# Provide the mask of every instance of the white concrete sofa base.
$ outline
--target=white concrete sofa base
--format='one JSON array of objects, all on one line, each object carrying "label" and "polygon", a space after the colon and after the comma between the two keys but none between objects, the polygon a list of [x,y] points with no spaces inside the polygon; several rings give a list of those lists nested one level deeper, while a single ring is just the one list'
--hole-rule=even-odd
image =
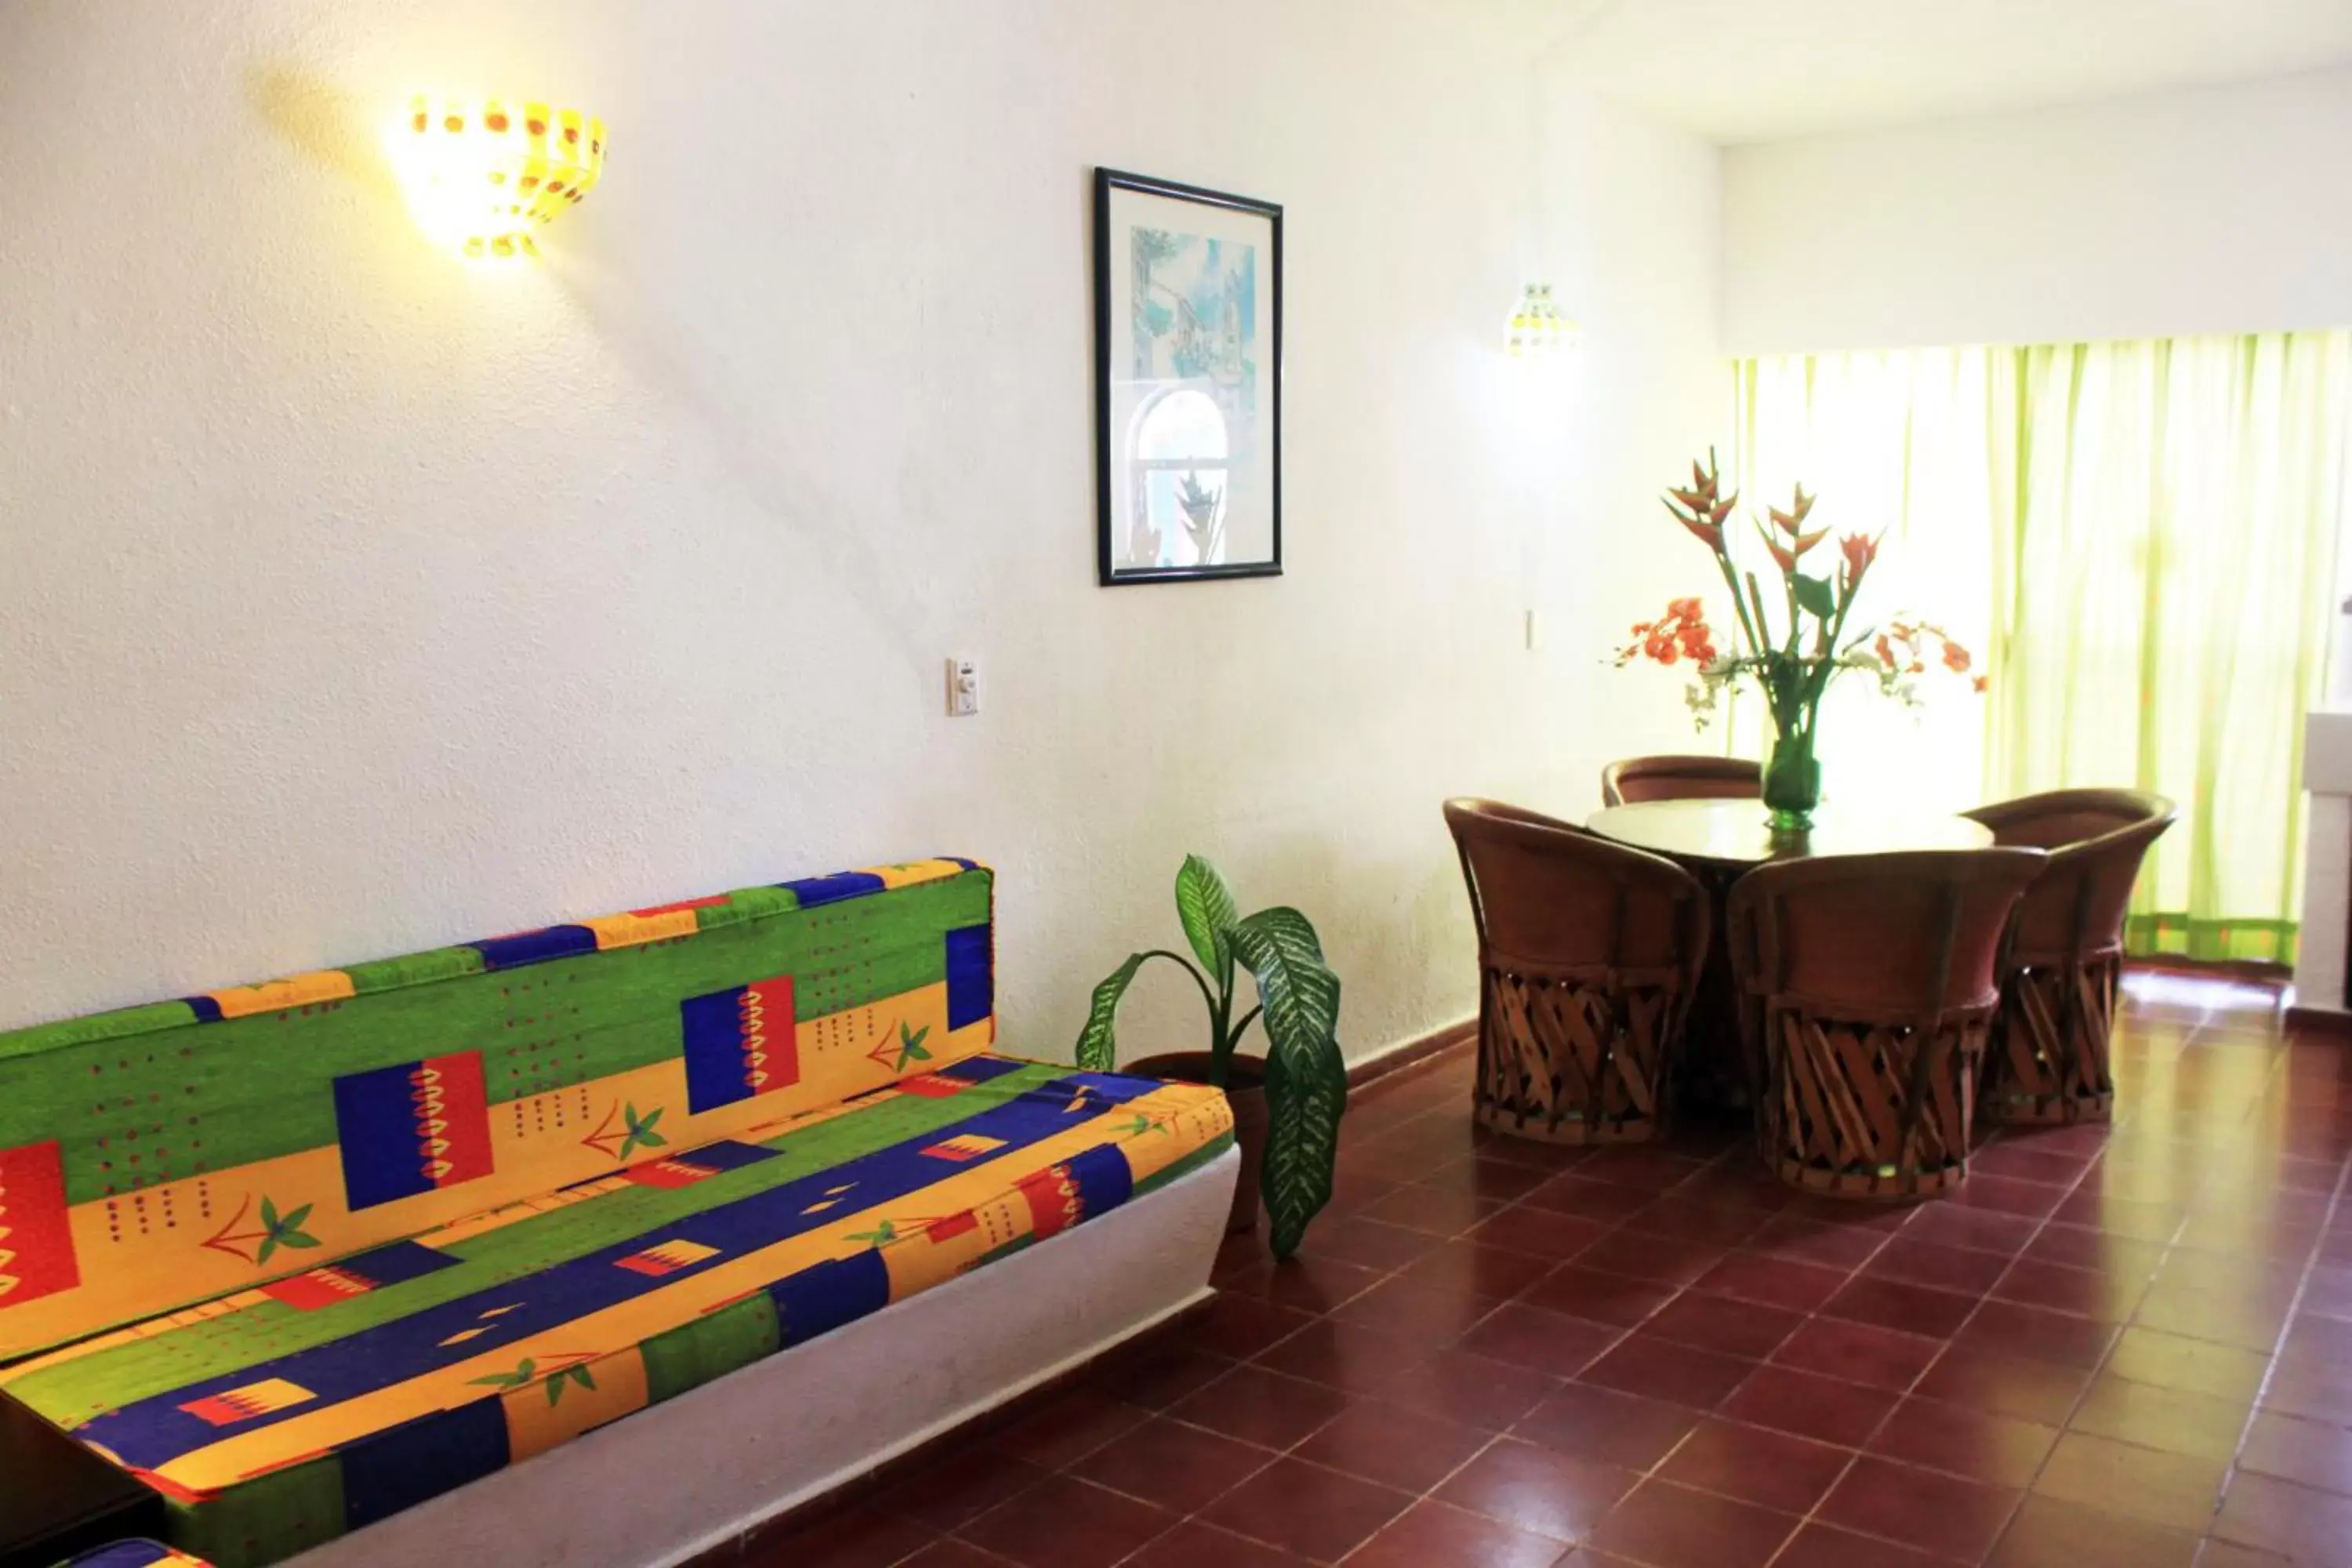
[{"label": "white concrete sofa base", "polygon": [[1231,1149],[1210,1164],[1066,1233],[375,1524],[298,1555],[292,1568],[445,1568],[481,1563],[510,1568],[664,1568],[711,1550],[1142,1332],[1204,1298],[1240,1164]]}]

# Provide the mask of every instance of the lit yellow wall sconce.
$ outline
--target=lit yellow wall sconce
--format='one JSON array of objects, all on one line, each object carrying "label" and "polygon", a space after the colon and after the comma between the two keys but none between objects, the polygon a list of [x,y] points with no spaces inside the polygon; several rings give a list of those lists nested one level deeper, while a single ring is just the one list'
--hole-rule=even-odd
[{"label": "lit yellow wall sconce", "polygon": [[429,237],[475,260],[522,260],[538,254],[532,231],[583,198],[597,182],[604,162],[604,122],[573,110],[530,103],[511,110],[499,100],[466,101],[419,97],[390,135],[392,157],[416,220]]},{"label": "lit yellow wall sconce", "polygon": [[1562,315],[1554,302],[1550,284],[1527,284],[1507,324],[1507,351],[1512,358],[1538,358],[1575,346],[1579,328],[1575,322]]}]

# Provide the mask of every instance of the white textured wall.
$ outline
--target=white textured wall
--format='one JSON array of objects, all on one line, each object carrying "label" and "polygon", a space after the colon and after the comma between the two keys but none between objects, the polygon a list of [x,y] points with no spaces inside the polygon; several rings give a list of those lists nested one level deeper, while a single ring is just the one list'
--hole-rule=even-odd
[{"label": "white textured wall", "polygon": [[1738,354],[2015,342],[2036,342],[2338,327],[2352,323],[2352,181],[2344,176],[2352,144],[2352,70],[2337,70],[1921,127],[1738,147],[1724,154],[1723,337]]},{"label": "white textured wall", "polygon": [[[609,0],[79,0],[0,8],[0,1026],[874,859],[959,851],[1000,867],[1002,999],[1013,1048],[1064,1051],[1094,978],[1133,946],[1175,936],[1165,888],[1185,849],[1211,853],[1252,903],[1293,900],[1315,915],[1349,984],[1344,1037],[1359,1056],[1473,1010],[1469,934],[1438,801],[1468,788],[1580,811],[1603,756],[1673,731],[1672,698],[1635,712],[1598,661],[1607,626],[1569,624],[1638,577],[1663,539],[1649,495],[1716,414],[1713,152],[1576,100],[1549,113],[1509,34],[1443,0],[1202,0],[1179,13],[1123,0],[747,0],[650,6]],[[1086,193],[1096,162],[1281,200],[1289,205],[1286,578],[1104,592],[1094,585]],[[485,276],[425,247],[378,168],[373,125],[416,89],[471,87],[585,103],[612,126],[605,184],[551,234],[547,266]],[[1496,345],[1523,266],[1551,271],[1591,344],[1559,388],[1522,386]],[[941,658],[982,659],[988,710],[975,721],[941,717]],[[1171,1045],[1188,994],[1160,979],[1129,1045]],[[1547,610],[1541,653],[1521,647],[1527,605]]]}]

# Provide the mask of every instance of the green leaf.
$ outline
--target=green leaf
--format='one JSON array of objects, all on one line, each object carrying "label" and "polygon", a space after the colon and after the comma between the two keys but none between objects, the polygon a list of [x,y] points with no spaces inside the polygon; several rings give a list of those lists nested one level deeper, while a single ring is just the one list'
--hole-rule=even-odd
[{"label": "green leaf", "polygon": [[1108,1072],[1116,1069],[1117,1051],[1114,1026],[1116,1010],[1123,995],[1149,955],[1137,952],[1093,990],[1088,1016],[1075,1045],[1075,1061],[1081,1070]]},{"label": "green leaf", "polygon": [[1192,949],[1210,973],[1223,985],[1230,980],[1233,957],[1229,936],[1239,917],[1233,893],[1212,864],[1198,855],[1188,855],[1176,878],[1175,897],[1181,921]]},{"label": "green leaf", "polygon": [[900,1025],[900,1052],[896,1070],[902,1069],[911,1061],[928,1061],[933,1059],[932,1055],[922,1044],[929,1032],[929,1026],[910,1033],[908,1026],[902,1021]]},{"label": "green leaf", "polygon": [[1232,951],[1255,979],[1263,1010],[1261,1021],[1268,1040],[1266,1083],[1270,1124],[1261,1188],[1272,1225],[1271,1247],[1278,1259],[1293,1256],[1313,1217],[1329,1201],[1346,1094],[1346,1071],[1336,1037],[1341,983],[1326,963],[1312,924],[1296,910],[1277,907],[1253,915],[1233,928]]},{"label": "green leaf", "polygon": [[278,1247],[279,1239],[274,1233],[264,1237],[257,1252],[255,1262],[257,1267],[267,1264]]},{"label": "green leaf", "polygon": [[265,1195],[260,1206],[260,1216],[265,1229],[274,1231],[278,1227],[279,1222],[278,1214],[272,1199]]},{"label": "green leaf", "polygon": [[274,1222],[274,1227],[289,1231],[296,1231],[299,1228],[315,1205],[311,1204],[306,1204]]},{"label": "green leaf", "polygon": [[560,1402],[563,1389],[566,1384],[566,1375],[560,1373],[548,1381],[545,1385],[548,1404],[552,1407]]},{"label": "green leaf", "polygon": [[1836,600],[1834,588],[1828,580],[1797,573],[1792,574],[1792,584],[1799,605],[1805,611],[1823,620],[1828,620],[1835,616]]},{"label": "green leaf", "polygon": [[275,1239],[285,1247],[299,1249],[317,1247],[321,1245],[317,1238],[302,1231],[289,1230],[278,1236]]}]

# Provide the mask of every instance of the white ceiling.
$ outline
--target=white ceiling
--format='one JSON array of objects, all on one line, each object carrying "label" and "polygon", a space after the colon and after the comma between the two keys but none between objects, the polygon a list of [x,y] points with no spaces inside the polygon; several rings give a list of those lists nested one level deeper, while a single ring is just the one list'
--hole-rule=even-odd
[{"label": "white ceiling", "polygon": [[2092,100],[2352,64],[2352,0],[1505,0],[1552,68],[1660,118],[1721,142],[1754,142]]}]

